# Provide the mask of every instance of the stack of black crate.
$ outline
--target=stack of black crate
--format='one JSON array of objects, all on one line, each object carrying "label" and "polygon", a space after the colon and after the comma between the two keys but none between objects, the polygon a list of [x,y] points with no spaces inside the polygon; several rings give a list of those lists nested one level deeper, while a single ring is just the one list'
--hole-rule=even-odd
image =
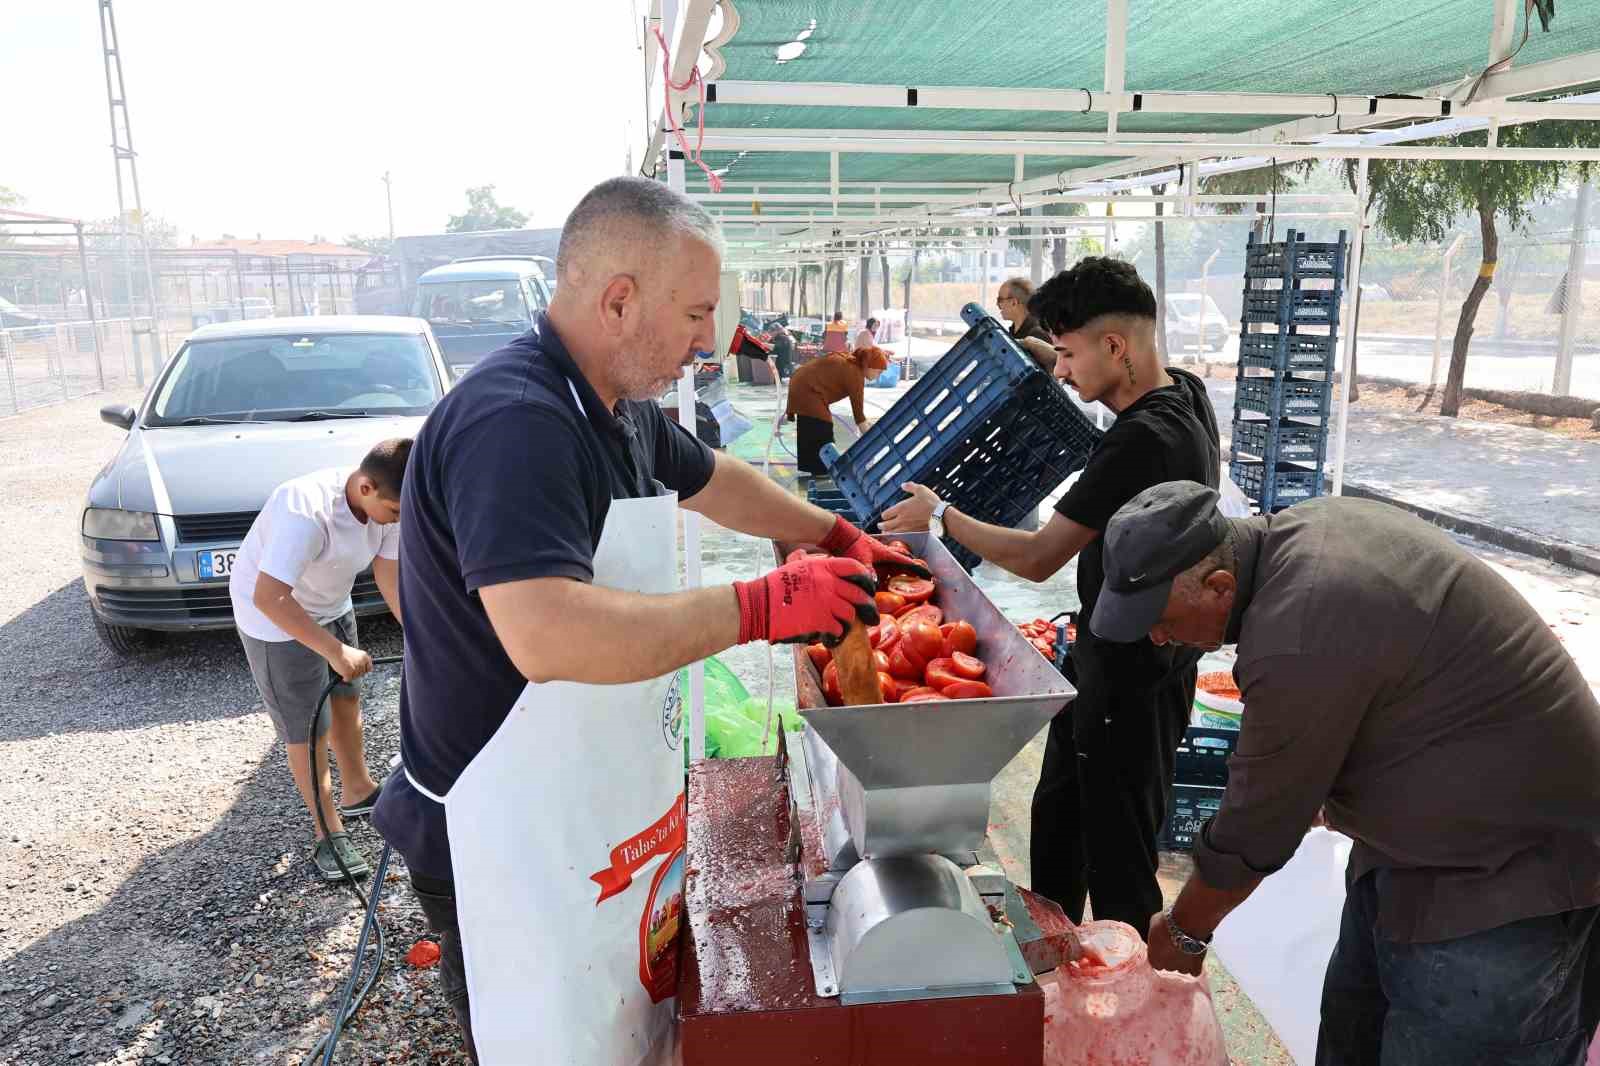
[{"label": "stack of black crate", "polygon": [[1273,512],[1322,493],[1336,360],[1337,336],[1347,256],[1346,234],[1341,230],[1337,242],[1308,242],[1302,233],[1290,230],[1284,242],[1257,243],[1253,233],[1247,247],[1229,474],[1264,514]]}]

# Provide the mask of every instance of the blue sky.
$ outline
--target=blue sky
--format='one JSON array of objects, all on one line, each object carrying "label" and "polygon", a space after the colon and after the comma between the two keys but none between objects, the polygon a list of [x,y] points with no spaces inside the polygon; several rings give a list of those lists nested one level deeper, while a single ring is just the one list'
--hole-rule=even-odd
[{"label": "blue sky", "polygon": [[[266,6],[233,0],[117,0],[116,13],[146,210],[178,223],[186,235],[300,238],[386,231],[383,171],[392,171],[397,233],[435,232],[465,207],[464,188],[492,182],[500,199],[531,214],[532,225],[557,224],[590,184],[624,170],[631,135],[637,156],[644,103],[635,0],[589,2],[462,0],[436,5],[366,0],[279,0]],[[114,214],[116,200],[95,0],[7,0],[0,23],[0,183],[26,195],[28,210],[96,219]]]}]

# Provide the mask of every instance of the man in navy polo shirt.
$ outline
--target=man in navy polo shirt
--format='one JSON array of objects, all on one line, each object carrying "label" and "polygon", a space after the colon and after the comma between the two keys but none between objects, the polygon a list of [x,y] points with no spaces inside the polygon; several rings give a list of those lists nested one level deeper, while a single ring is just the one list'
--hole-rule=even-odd
[{"label": "man in navy polo shirt", "polygon": [[[656,900],[647,860],[682,833],[682,773],[669,680],[679,668],[741,642],[837,638],[850,619],[874,621],[872,563],[886,561],[918,568],[848,524],[782,490],[748,465],[712,451],[663,415],[655,401],[714,340],[722,242],[715,223],[699,206],[655,181],[618,177],[593,188],[566,221],[557,256],[558,294],[531,331],[478,363],[434,410],[416,438],[405,485],[400,576],[408,632],[400,727],[405,774],[383,793],[373,821],[406,860],[417,897],[442,943],[442,983],[472,1054],[496,1062],[537,1033],[537,1061],[640,1062],[641,1032],[662,1030],[671,1012],[661,958],[630,956],[671,936],[641,936],[640,915],[675,913],[670,897]],[[766,538],[820,545],[835,556],[790,563],[755,581],[677,591],[669,493],[722,526]],[[663,806],[618,815],[647,787],[670,789]],[[650,891],[629,910],[610,901],[631,886]]]}]

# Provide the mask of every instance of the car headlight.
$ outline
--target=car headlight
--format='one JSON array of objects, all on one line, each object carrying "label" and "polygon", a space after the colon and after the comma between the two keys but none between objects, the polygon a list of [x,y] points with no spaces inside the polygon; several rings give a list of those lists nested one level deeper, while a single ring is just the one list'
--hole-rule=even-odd
[{"label": "car headlight", "polygon": [[85,536],[98,539],[140,541],[152,541],[160,539],[154,513],[90,507],[83,512],[82,531]]}]

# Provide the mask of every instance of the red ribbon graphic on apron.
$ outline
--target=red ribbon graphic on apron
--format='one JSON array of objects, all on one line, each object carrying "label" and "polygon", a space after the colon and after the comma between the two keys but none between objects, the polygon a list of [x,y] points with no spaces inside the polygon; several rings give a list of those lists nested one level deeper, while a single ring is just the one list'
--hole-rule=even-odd
[{"label": "red ribbon graphic on apron", "polygon": [[610,851],[611,865],[589,876],[602,888],[596,905],[626,890],[632,884],[632,876],[658,855],[670,855],[685,843],[685,795],[681,792],[667,812],[650,827],[621,843]]}]

